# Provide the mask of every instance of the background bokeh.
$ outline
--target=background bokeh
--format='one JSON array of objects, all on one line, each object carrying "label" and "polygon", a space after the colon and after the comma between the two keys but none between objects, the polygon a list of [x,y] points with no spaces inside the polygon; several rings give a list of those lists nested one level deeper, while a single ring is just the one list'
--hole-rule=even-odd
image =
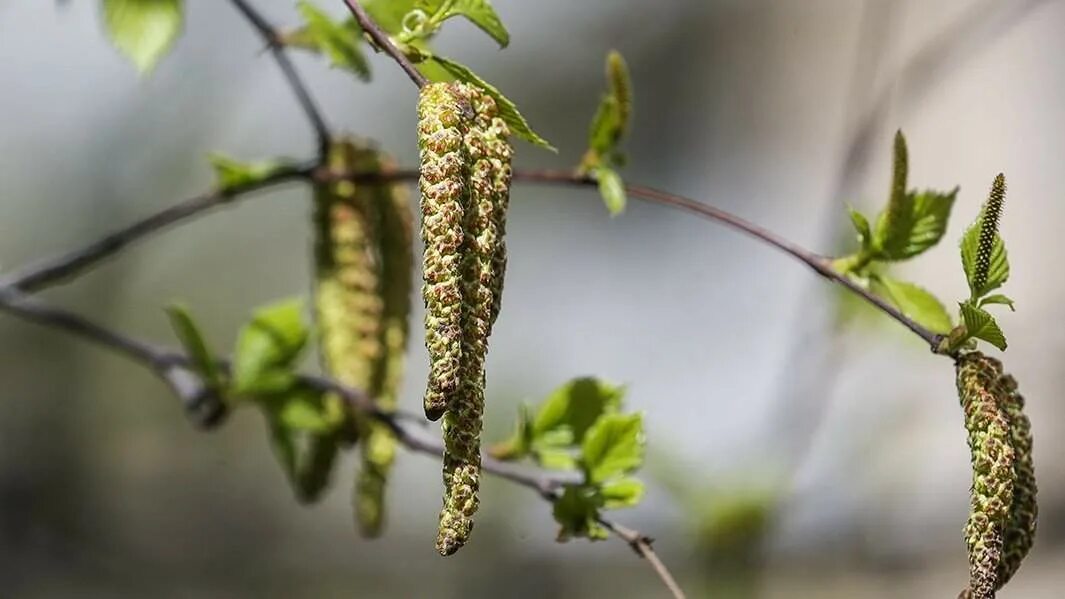
[{"label": "background bokeh", "polygon": [[[572,376],[594,374],[629,386],[628,405],[647,412],[650,486],[644,504],[617,517],[656,538],[658,550],[693,597],[953,597],[967,577],[961,530],[968,504],[969,461],[949,364],[885,318],[849,304],[800,264],[719,226],[636,201],[622,217],[608,218],[593,191],[532,187],[515,189],[509,229],[508,299],[491,345],[487,438],[507,435],[519,401],[533,401]],[[844,203],[872,212],[888,191],[890,136],[901,126],[910,141],[913,186],[961,189],[947,241],[900,271],[949,300],[967,292],[954,245],[996,174],[1004,170],[1010,184],[1004,228],[1014,272],[1007,288],[1019,309],[1000,318],[1011,343],[1006,366],[1020,379],[1034,424],[1042,526],[1034,552],[1002,597],[1060,597],[1065,556],[1065,477],[1061,469],[1065,331],[1059,315],[1065,277],[1059,240],[1065,198],[1065,3],[1051,0],[830,0],[496,1],[514,41],[503,53],[466,22],[448,25],[438,48],[470,65],[516,100],[534,126],[562,150],[557,156],[521,145],[519,167],[561,167],[577,162],[602,83],[602,58],[611,47],[623,51],[634,74],[637,105],[627,178],[713,202],[825,254],[849,248]],[[665,594],[648,568],[620,541],[556,543],[548,506],[528,491],[490,479],[472,544],[446,561],[432,550],[439,491],[438,463],[422,456],[402,454],[391,492],[391,523],[385,539],[364,543],[352,529],[348,495],[352,465],[347,463],[327,500],[311,509],[298,507],[270,453],[261,417],[249,410],[210,435],[195,431],[161,383],[133,364],[60,334],[4,318],[0,322],[0,593],[8,597],[655,597]],[[211,185],[205,154],[214,149],[245,159],[312,154],[313,138],[291,95],[251,29],[226,2],[189,2],[185,35],[152,77],[140,80],[102,37],[96,2],[7,1],[0,3],[0,263],[5,270],[74,247]],[[227,348],[251,307],[308,289],[308,191],[294,184],[240,203],[138,245],[88,276],[45,296],[131,334],[171,343],[162,305],[179,298],[200,318],[217,348]],[[413,89],[394,65],[377,56],[370,86],[309,56],[297,59],[334,127],[377,140],[407,166],[416,163]],[[417,407],[427,360],[418,337],[412,343],[404,404]],[[292,1],[257,2],[276,23],[297,23]]]}]

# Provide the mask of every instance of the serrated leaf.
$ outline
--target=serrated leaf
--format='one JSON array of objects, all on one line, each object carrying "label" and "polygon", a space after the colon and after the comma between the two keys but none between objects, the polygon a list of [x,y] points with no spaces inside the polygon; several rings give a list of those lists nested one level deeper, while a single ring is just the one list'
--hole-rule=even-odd
[{"label": "serrated leaf", "polygon": [[216,174],[218,188],[225,193],[240,188],[258,183],[272,176],[281,170],[288,167],[284,163],[274,160],[246,163],[235,160],[219,153],[210,153],[208,158]]},{"label": "serrated leaf", "polygon": [[509,34],[489,0],[419,0],[415,5],[430,15],[431,21],[437,25],[450,18],[457,16],[463,16],[491,37],[502,47],[506,47],[509,43]]},{"label": "serrated leaf", "polygon": [[362,37],[362,30],[352,18],[341,22],[335,21],[308,0],[302,0],[297,4],[306,26],[300,33],[301,46],[320,52],[329,58],[333,66],[351,71],[364,80],[368,80],[370,76],[369,66],[361,49]]},{"label": "serrated leaf", "polygon": [[961,317],[968,336],[986,341],[1004,352],[1008,346],[1003,333],[992,315],[984,310],[964,301],[960,306]]},{"label": "serrated leaf", "polygon": [[872,279],[875,290],[894,304],[907,317],[919,323],[933,332],[941,334],[946,334],[953,328],[953,324],[945,307],[935,296],[926,290],[912,283],[898,280],[882,275],[878,275]]},{"label": "serrated leaf", "polygon": [[194,371],[202,377],[209,388],[218,390],[223,384],[222,374],[218,363],[209,349],[200,329],[195,323],[191,315],[183,305],[177,304],[172,304],[165,309],[172,328],[184,350],[191,358]]},{"label": "serrated leaf", "polygon": [[553,515],[560,528],[557,541],[563,542],[575,537],[582,537],[594,540],[602,540],[608,537],[609,533],[598,521],[602,499],[592,488],[582,486],[578,487],[567,487],[553,505]]},{"label": "serrated leaf", "polygon": [[641,413],[633,414],[608,414],[601,417],[589,429],[582,443],[582,463],[588,482],[599,483],[634,472],[642,463],[644,454],[643,422]]},{"label": "serrated leaf", "polygon": [[150,72],[171,47],[181,32],[183,24],[183,0],[103,0],[102,4],[105,28],[112,42],[118,50],[130,60],[142,75]]},{"label": "serrated leaf", "polygon": [[591,377],[581,377],[570,381],[551,392],[545,400],[541,403],[533,420],[532,433],[537,444],[557,447],[582,443],[587,430],[604,414],[611,414],[618,410],[625,392],[624,387],[615,386]]},{"label": "serrated leaf", "polygon": [[615,216],[621,213],[625,210],[627,199],[624,182],[620,176],[614,169],[603,166],[595,168],[594,173],[600,194],[611,216]]},{"label": "serrated leaf", "polygon": [[537,464],[544,469],[553,470],[576,470],[578,467],[578,463],[572,452],[568,450],[545,446],[534,447],[533,452]]},{"label": "serrated leaf", "polygon": [[1002,294],[994,294],[981,299],[979,303],[980,307],[993,304],[1003,305],[1007,305],[1011,311],[1015,311],[1014,301],[1010,298]]},{"label": "serrated leaf", "polygon": [[600,491],[603,499],[603,508],[608,509],[620,509],[634,506],[638,504],[644,495],[644,484],[640,480],[629,477],[603,483]]},{"label": "serrated leaf", "polygon": [[488,83],[466,66],[453,60],[438,56],[431,56],[428,60],[436,63],[457,80],[476,85],[481,88],[495,100],[500,116],[507,124],[513,134],[535,145],[553,152],[558,152],[548,141],[533,131],[528,123],[518,110],[515,104],[501,93],[498,89]]},{"label": "serrated leaf", "polygon": [[233,379],[235,392],[244,394],[281,391],[293,380],[290,370],[306,344],[308,332],[302,319],[302,300],[286,300],[258,309],[251,322],[242,329],[238,337],[233,366]]},{"label": "serrated leaf", "polygon": [[966,231],[961,241],[961,255],[963,266],[973,299],[979,298],[1000,287],[1006,282],[1010,273],[1008,258],[1004,242],[1000,235],[995,235],[990,255],[988,272],[982,284],[978,282],[977,271],[981,224],[982,219],[978,218]]},{"label": "serrated leaf", "polygon": [[888,226],[888,212],[882,213],[878,219],[874,245],[877,250],[877,257],[886,260],[905,260],[918,255],[934,246],[942,239],[947,227],[951,210],[957,195],[958,187],[947,194],[929,190],[907,194],[907,200],[897,216],[894,227]]}]

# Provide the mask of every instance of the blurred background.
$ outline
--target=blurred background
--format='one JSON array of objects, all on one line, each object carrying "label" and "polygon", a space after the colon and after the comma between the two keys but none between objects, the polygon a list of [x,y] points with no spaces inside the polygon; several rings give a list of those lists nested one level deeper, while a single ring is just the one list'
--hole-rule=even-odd
[{"label": "blurred background", "polygon": [[[654,537],[660,554],[692,597],[953,597],[965,583],[967,565],[961,530],[968,509],[969,457],[950,365],[888,319],[852,304],[797,262],[719,226],[634,200],[623,217],[609,218],[594,191],[524,186],[514,191],[506,304],[492,339],[486,439],[507,436],[519,401],[534,401],[573,376],[594,375],[628,386],[628,406],[647,412],[649,459],[645,502],[616,518]],[[962,188],[948,234],[941,247],[898,270],[949,302],[967,293],[955,245],[1000,170],[1010,182],[1004,230],[1014,271],[1006,289],[1019,309],[999,319],[1011,343],[1005,366],[1019,378],[1033,422],[1041,509],[1040,533],[1030,558],[1001,597],[1060,598],[1065,554],[1065,475],[1061,471],[1065,328],[1059,325],[1065,251],[1055,246],[1065,198],[1065,3],[1051,0],[811,0],[495,1],[513,39],[505,53],[465,21],[447,25],[437,49],[472,66],[517,102],[535,128],[561,149],[557,156],[521,144],[518,167],[567,167],[578,162],[602,84],[602,57],[614,47],[630,61],[637,101],[627,178],[714,203],[825,254],[853,249],[844,206],[875,211],[887,196],[892,133],[902,127],[910,141],[912,187]],[[392,485],[390,529],[380,541],[363,542],[350,524],[350,462],[323,504],[298,507],[269,449],[262,418],[249,409],[210,435],[194,430],[169,392],[148,371],[69,337],[3,317],[0,328],[0,594],[9,597],[662,597],[666,591],[621,541],[557,543],[548,505],[526,490],[489,478],[472,544],[452,558],[440,559],[432,548],[439,497],[439,463],[402,453]],[[151,78],[140,79],[103,37],[96,3],[7,2],[0,2],[0,262],[5,270],[72,248],[210,186],[213,178],[204,154],[215,149],[243,159],[312,156],[314,140],[288,89],[254,33],[227,2],[188,2],[185,34]],[[172,344],[162,306],[184,300],[223,352],[253,307],[309,289],[309,191],[296,183],[155,237],[46,297],[131,334]],[[372,86],[303,54],[296,59],[334,127],[377,140],[406,166],[416,164],[413,89],[395,65],[375,56]],[[411,342],[405,406],[418,406],[427,359],[418,335]],[[276,24],[297,24],[293,1],[255,2]],[[342,3],[319,1],[337,15]]]}]

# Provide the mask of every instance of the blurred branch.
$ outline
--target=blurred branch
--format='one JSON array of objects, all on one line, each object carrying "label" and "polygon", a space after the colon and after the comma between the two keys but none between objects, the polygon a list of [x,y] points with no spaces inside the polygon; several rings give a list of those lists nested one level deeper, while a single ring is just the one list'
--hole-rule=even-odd
[{"label": "blurred branch", "polygon": [[238,196],[271,187],[288,181],[310,178],[314,166],[295,165],[277,171],[261,180],[225,190],[213,190],[174,205],[114,232],[87,246],[24,268],[0,278],[0,287],[11,288],[24,292],[36,291],[60,282],[64,279],[79,275],[138,240],[213,208],[227,204]]},{"label": "blurred branch", "polygon": [[[0,309],[21,319],[68,333],[110,349],[148,368],[170,386],[194,420],[201,428],[211,428],[221,422],[227,412],[224,403],[217,394],[213,393],[192,369],[192,360],[188,355],[125,336],[68,311],[53,307],[10,286],[0,287]],[[336,393],[358,410],[386,424],[395,434],[400,443],[412,452],[441,457],[444,451],[442,443],[414,433],[402,421],[422,419],[412,414],[381,410],[370,396],[361,391],[344,385],[328,377],[303,374],[297,380],[315,389]],[[486,472],[535,491],[548,502],[557,502],[560,487],[581,482],[572,476],[556,475],[515,466],[484,455],[481,468]],[[684,595],[667,568],[653,551],[650,538],[617,522],[600,518],[600,523],[629,545],[642,557],[648,561],[676,599],[683,599]],[[228,370],[229,362],[221,363]]]},{"label": "blurred branch", "polygon": [[323,117],[314,100],[285,51],[280,33],[246,0],[230,0],[236,9],[247,19],[267,45],[275,61],[278,65],[316,133],[319,160],[324,161],[331,139],[331,135]]},{"label": "blurred branch", "polygon": [[393,44],[386,33],[381,30],[357,0],[345,0],[345,3],[362,29],[373,41],[375,46],[383,51],[395,60],[417,87],[421,88],[429,83],[428,79],[418,71],[411,61]]}]

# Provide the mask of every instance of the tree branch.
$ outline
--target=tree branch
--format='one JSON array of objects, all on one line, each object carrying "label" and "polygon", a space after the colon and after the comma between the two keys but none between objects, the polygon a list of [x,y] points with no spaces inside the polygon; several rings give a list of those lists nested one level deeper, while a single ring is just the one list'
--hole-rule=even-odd
[{"label": "tree branch", "polygon": [[[188,355],[128,337],[97,324],[79,315],[49,305],[10,287],[0,287],[0,309],[24,320],[71,334],[114,351],[149,369],[168,384],[200,427],[209,429],[221,422],[226,413],[224,404],[219,396],[207,387],[192,369],[193,361]],[[399,442],[411,452],[441,457],[444,451],[442,443],[412,432],[402,421],[421,418],[400,412],[381,410],[368,394],[323,376],[303,374],[298,376],[299,381],[317,390],[336,393],[356,409],[386,424],[395,434]],[[580,483],[579,478],[524,468],[483,455],[482,468],[485,472],[533,490],[551,504],[558,500],[558,490],[567,485]],[[600,518],[600,523],[629,545],[648,561],[676,598],[684,597],[669,571],[652,550],[650,538],[619,523]],[[220,364],[228,370],[230,365],[227,360]]]},{"label": "tree branch", "polygon": [[87,246],[29,266],[0,278],[0,287],[11,288],[24,292],[34,292],[80,274],[95,266],[104,259],[114,255],[134,242],[208,210],[231,202],[238,196],[278,185],[289,181],[310,178],[314,166],[293,165],[282,169],[261,180],[226,190],[213,190],[171,206],[118,230]]},{"label": "tree branch", "polygon": [[267,45],[275,61],[278,65],[316,133],[319,159],[324,161],[331,139],[331,135],[323,117],[314,100],[285,51],[279,32],[246,0],[230,0],[236,8],[247,19]]},{"label": "tree branch", "polygon": [[370,36],[375,45],[395,60],[417,87],[421,88],[429,83],[428,79],[420,73],[410,60],[391,42],[388,35],[377,26],[357,0],[345,0],[345,3],[364,32]]}]

